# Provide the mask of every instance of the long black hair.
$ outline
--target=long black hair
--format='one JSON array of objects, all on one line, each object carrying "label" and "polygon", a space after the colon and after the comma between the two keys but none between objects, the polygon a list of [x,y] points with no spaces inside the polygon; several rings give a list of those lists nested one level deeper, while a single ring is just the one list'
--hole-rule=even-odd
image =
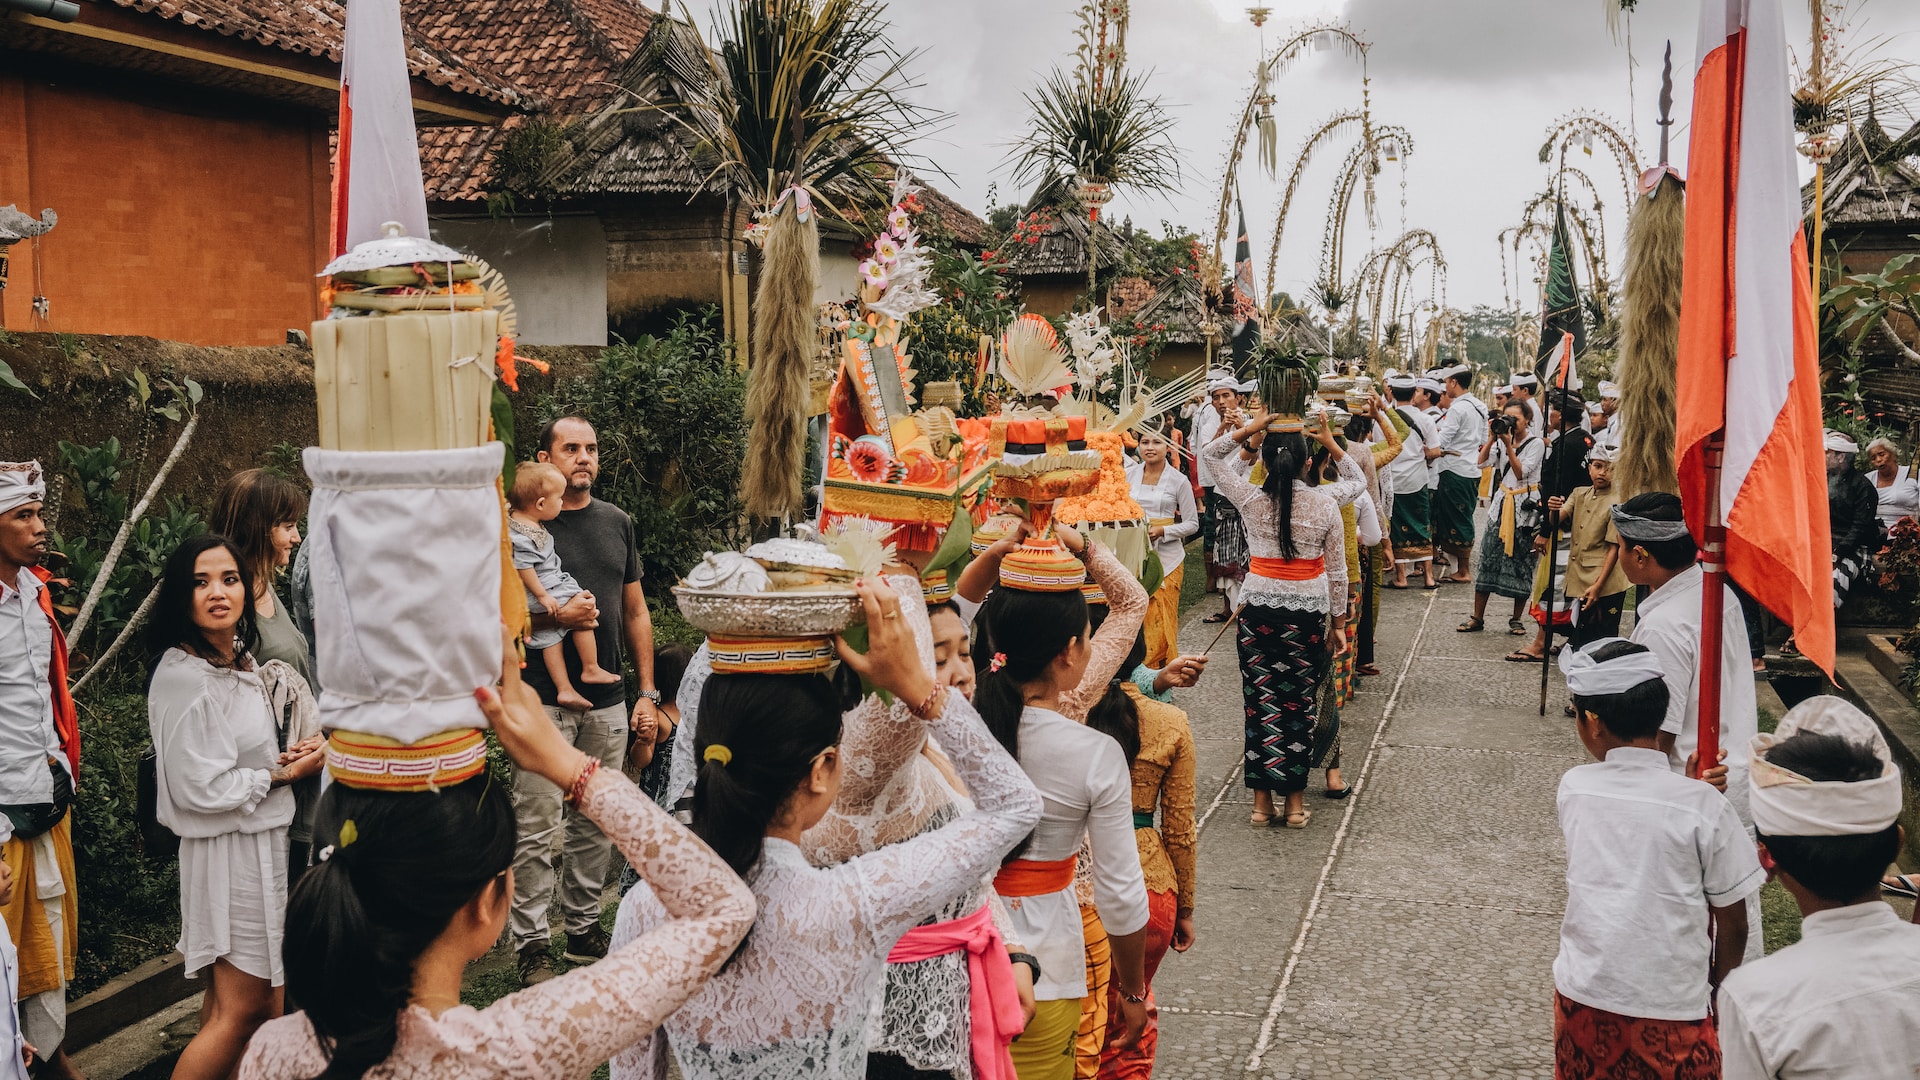
[{"label": "long black hair", "polygon": [[399,1019],[411,996],[416,963],[429,946],[444,933],[457,913],[511,866],[516,839],[515,816],[506,790],[484,774],[432,793],[381,792],[331,784],[317,806],[313,843],[328,853],[302,876],[289,898],[283,949],[288,993],[301,1003],[330,1061],[318,1080],[354,1080],[393,1054]]},{"label": "long black hair", "polygon": [[177,647],[206,660],[210,650],[202,629],[193,621],[196,565],[200,556],[210,550],[223,549],[233,556],[242,588],[239,619],[234,629],[236,657],[257,652],[259,641],[255,612],[254,580],[236,544],[218,534],[204,534],[184,540],[170,555],[162,570],[158,595],[146,626],[145,635],[149,678],[167,651]]},{"label": "long black hair", "polygon": [[1144,631],[1140,631],[1131,649],[1119,668],[1119,676],[1109,682],[1104,694],[1090,709],[1087,718],[1087,726],[1108,735],[1119,744],[1130,766],[1139,755],[1141,747],[1140,720],[1137,705],[1125,689],[1126,682],[1130,681],[1132,673],[1144,662],[1146,654]]},{"label": "long black hair", "polygon": [[[815,758],[841,738],[842,713],[860,700],[857,683],[851,691],[823,675],[716,674],[708,679],[700,697],[695,749],[699,764],[693,798],[691,829],[741,876],[747,877],[760,860],[766,831],[797,788],[810,776]],[[708,755],[709,747],[725,747],[725,754]]]},{"label": "long black hair", "polygon": [[1291,519],[1293,500],[1293,481],[1303,475],[1312,458],[1311,447],[1305,436],[1297,432],[1268,432],[1261,445],[1261,457],[1266,469],[1263,491],[1274,501],[1278,520],[1278,545],[1282,558],[1293,560],[1295,553],[1291,531]]},{"label": "long black hair", "polygon": [[1018,732],[1025,705],[1023,686],[1036,680],[1073,641],[1089,635],[1089,607],[1081,591],[1039,592],[1002,586],[994,590],[983,608],[981,644],[976,650],[976,658],[983,652],[991,658],[986,668],[979,673],[974,704],[989,730],[1014,758],[1018,758]]}]

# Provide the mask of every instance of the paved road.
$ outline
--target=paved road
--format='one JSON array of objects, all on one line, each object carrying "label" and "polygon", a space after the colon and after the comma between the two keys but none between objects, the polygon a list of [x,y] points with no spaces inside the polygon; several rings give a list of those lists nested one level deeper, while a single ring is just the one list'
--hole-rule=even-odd
[{"label": "paved road", "polygon": [[[1155,981],[1163,1022],[1156,1074],[1170,1079],[1551,1077],[1551,968],[1564,901],[1563,854],[1553,799],[1561,773],[1586,759],[1554,689],[1549,718],[1538,717],[1538,669],[1499,660],[1523,640],[1507,636],[1503,616],[1481,634],[1456,634],[1472,600],[1470,586],[1384,593],[1377,661],[1384,674],[1367,680],[1343,716],[1344,773],[1357,794],[1343,803],[1323,799],[1317,774],[1307,800],[1315,815],[1305,830],[1250,828],[1251,796],[1238,779],[1243,730],[1232,636],[1216,647],[1210,672],[1185,697],[1199,749],[1199,941],[1190,953],[1169,955]],[[1219,628],[1197,622],[1212,603],[1199,605],[1181,637],[1190,652],[1205,648]]]}]

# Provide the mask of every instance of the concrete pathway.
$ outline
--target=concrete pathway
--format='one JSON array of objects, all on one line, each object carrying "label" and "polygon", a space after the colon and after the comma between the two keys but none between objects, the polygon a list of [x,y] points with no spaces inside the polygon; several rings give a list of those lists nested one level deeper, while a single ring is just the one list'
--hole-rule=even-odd
[{"label": "concrete pathway", "polygon": [[[1480,634],[1456,634],[1473,600],[1469,585],[1431,591],[1385,591],[1377,639],[1380,676],[1367,679],[1341,719],[1344,775],[1357,792],[1343,803],[1324,799],[1317,773],[1307,797],[1314,816],[1305,830],[1250,828],[1251,793],[1240,784],[1243,717],[1232,636],[1221,641],[1199,686],[1184,693],[1199,749],[1198,944],[1187,954],[1170,954],[1155,980],[1162,1024],[1156,1075],[1173,1078],[1550,1078],[1552,966],[1564,902],[1564,857],[1553,802],[1560,775],[1586,756],[1562,714],[1563,687],[1551,688],[1548,718],[1538,716],[1539,669],[1499,659],[1526,640],[1506,634],[1504,611]],[[1220,627],[1198,622],[1204,603],[1182,629],[1187,650],[1204,649]]]}]

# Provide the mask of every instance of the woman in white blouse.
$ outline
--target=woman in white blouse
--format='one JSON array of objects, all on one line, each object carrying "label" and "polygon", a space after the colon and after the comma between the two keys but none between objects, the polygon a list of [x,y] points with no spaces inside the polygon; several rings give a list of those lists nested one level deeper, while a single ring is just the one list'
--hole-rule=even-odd
[{"label": "woman in white blouse", "polygon": [[241,571],[236,548],[221,536],[200,536],[184,542],[167,562],[146,637],[150,659],[149,720],[156,761],[158,821],[180,836],[181,940],[187,977],[214,969],[200,1030],[181,1055],[174,1074],[181,1077],[226,1077],[237,1067],[248,1040],[260,1025],[282,1013],[282,930],[287,897],[288,827],[296,807],[290,784],[319,772],[325,751],[312,747],[296,756],[279,753],[276,731],[252,655],[257,642],[251,579]]},{"label": "woman in white blouse", "polygon": [[1872,471],[1868,474],[1875,487],[1878,500],[1877,518],[1883,533],[1902,518],[1920,516],[1920,480],[1914,479],[1910,467],[1899,464],[1899,449],[1889,440],[1883,437],[1875,439],[1868,444],[1867,455]]},{"label": "woman in white blouse", "polygon": [[[686,1080],[739,1080],[777,1076],[805,1080],[856,1080],[866,1074],[874,1004],[886,977],[886,957],[903,934],[979,884],[1040,817],[1040,797],[960,694],[937,687],[891,588],[862,584],[870,642],[865,656],[841,646],[842,665],[906,703],[928,726],[972,795],[972,806],[937,827],[825,869],[811,865],[802,850],[802,834],[826,817],[841,789],[840,738],[845,701],[837,686],[821,675],[714,674],[703,683],[694,751],[701,765],[693,802],[693,830],[750,883],[761,909],[751,932],[729,963],[654,1036],[614,1057],[611,1074],[618,1080],[663,1077],[668,1043]],[[666,916],[650,889],[634,888],[622,903],[614,935],[616,948]]]},{"label": "woman in white blouse", "polygon": [[1164,576],[1150,600],[1145,623],[1147,646],[1146,666],[1157,670],[1165,667],[1177,652],[1179,604],[1184,574],[1184,549],[1186,541],[1199,531],[1200,525],[1193,490],[1186,476],[1169,461],[1170,445],[1158,430],[1141,433],[1138,443],[1139,462],[1125,466],[1131,494],[1148,519],[1150,538]]},{"label": "woman in white blouse", "polygon": [[[1339,508],[1364,494],[1366,481],[1358,465],[1340,447],[1325,422],[1315,422],[1310,433],[1337,466],[1337,481],[1310,487],[1303,479],[1314,460],[1313,446],[1301,431],[1275,430],[1277,417],[1264,413],[1205,447],[1218,491],[1234,502],[1246,522],[1253,569],[1244,589],[1237,644],[1245,690],[1245,785],[1255,793],[1250,824],[1264,828],[1284,819],[1275,809],[1275,795],[1285,797],[1284,826],[1304,829],[1310,817],[1303,798],[1314,756],[1319,690],[1333,656],[1345,651],[1348,601],[1344,524]],[[1250,483],[1251,467],[1237,451],[1256,444],[1267,473],[1261,486]]]}]

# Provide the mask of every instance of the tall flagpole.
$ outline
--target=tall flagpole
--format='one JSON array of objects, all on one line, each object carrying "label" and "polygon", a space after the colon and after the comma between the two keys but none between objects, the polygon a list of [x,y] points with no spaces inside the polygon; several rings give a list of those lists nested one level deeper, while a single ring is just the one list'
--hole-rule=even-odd
[{"label": "tall flagpole", "polygon": [[1725,551],[1726,534],[1720,490],[1725,441],[1723,427],[1707,439],[1704,455],[1707,514],[1702,562],[1703,575],[1701,609],[1702,628],[1699,658],[1699,703],[1697,737],[1697,765],[1691,776],[1718,764],[1722,693],[1724,598],[1726,578]]},{"label": "tall flagpole", "polygon": [[[1556,579],[1559,544],[1558,529],[1560,520],[1542,501],[1543,520],[1549,521],[1549,544],[1547,552],[1544,637],[1540,690],[1539,715],[1544,717],[1546,713],[1550,675],[1554,652],[1554,619],[1557,606]],[[1568,409],[1562,407],[1558,436],[1551,449],[1556,456],[1556,487],[1565,467],[1564,460],[1556,455],[1565,453],[1564,443],[1568,427]],[[1563,338],[1563,358],[1554,384],[1564,391],[1573,362],[1570,334]],[[1543,488],[1547,479],[1543,467],[1541,481]],[[1566,404],[1563,393],[1562,406]]]}]

